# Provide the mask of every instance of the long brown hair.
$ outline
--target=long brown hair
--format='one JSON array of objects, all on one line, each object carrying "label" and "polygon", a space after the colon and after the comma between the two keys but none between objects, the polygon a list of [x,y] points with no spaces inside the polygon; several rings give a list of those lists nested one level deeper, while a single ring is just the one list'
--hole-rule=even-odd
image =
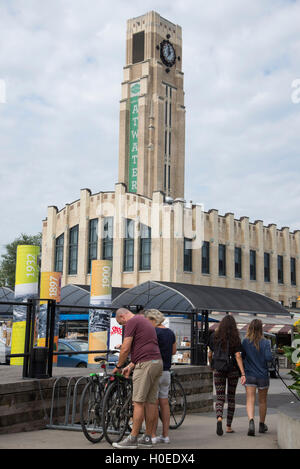
[{"label": "long brown hair", "polygon": [[231,349],[240,346],[241,342],[238,329],[234,317],[231,315],[227,314],[220,322],[217,329],[215,333],[214,342],[221,343],[222,350],[226,350],[227,346],[227,343],[229,343],[229,348]]},{"label": "long brown hair", "polygon": [[247,330],[246,337],[252,343],[253,343],[257,350],[259,350],[260,346],[259,348],[260,341],[263,337],[263,330],[262,321],[258,319],[255,319],[251,321],[251,322],[248,326]]}]

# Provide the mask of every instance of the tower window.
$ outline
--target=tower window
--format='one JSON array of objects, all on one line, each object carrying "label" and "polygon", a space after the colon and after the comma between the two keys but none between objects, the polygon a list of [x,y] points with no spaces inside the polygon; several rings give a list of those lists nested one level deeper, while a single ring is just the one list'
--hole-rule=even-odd
[{"label": "tower window", "polygon": [[103,239],[102,252],[102,256],[103,260],[112,260],[113,258],[113,217],[107,217],[104,219],[103,228]]},{"label": "tower window", "polygon": [[219,276],[225,276],[226,274],[226,246],[222,244],[219,244]]},{"label": "tower window", "polygon": [[140,270],[151,270],[151,227],[149,227],[143,224],[141,224],[140,243]]},{"label": "tower window", "polygon": [[184,238],[184,271],[187,272],[192,272],[192,240],[187,238]]},{"label": "tower window", "polygon": [[98,220],[97,218],[89,221],[89,232],[88,253],[88,273],[91,273],[91,268],[92,260],[96,260],[97,258],[97,253],[98,233]]},{"label": "tower window", "polygon": [[144,46],[145,38],[144,39],[145,34],[144,31],[143,31],[133,34],[133,41],[132,58],[132,62],[133,64],[144,61]]},{"label": "tower window", "polygon": [[203,241],[202,250],[202,273],[204,274],[208,274],[210,273],[209,266],[209,242],[207,241]]},{"label": "tower window", "polygon": [[284,279],[283,276],[283,256],[279,255],[278,255],[277,259],[278,271],[278,283],[283,284]]},{"label": "tower window", "polygon": [[290,260],[291,274],[291,283],[292,285],[296,285],[296,260],[295,258],[291,258]]},{"label": "tower window", "polygon": [[235,247],[235,278],[241,278],[242,276],[242,252],[240,247]]},{"label": "tower window", "polygon": [[134,221],[130,219],[126,219],[125,222],[125,229],[124,250],[124,268],[123,266],[124,271],[133,271],[134,269]]},{"label": "tower window", "polygon": [[250,250],[250,280],[256,280],[256,251],[254,250]]},{"label": "tower window", "polygon": [[270,254],[268,253],[264,253],[264,281],[266,282],[270,282]]},{"label": "tower window", "polygon": [[56,239],[55,259],[55,271],[58,272],[63,272],[63,265],[64,245],[64,233],[57,238]]},{"label": "tower window", "polygon": [[78,224],[70,229],[69,236],[69,275],[76,275],[77,273],[78,248]]}]

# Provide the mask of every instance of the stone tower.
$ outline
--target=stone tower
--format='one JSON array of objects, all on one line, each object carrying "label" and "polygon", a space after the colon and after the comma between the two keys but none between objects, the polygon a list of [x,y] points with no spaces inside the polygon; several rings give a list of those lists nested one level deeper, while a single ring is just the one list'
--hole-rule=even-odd
[{"label": "stone tower", "polygon": [[181,27],[168,21],[152,11],[144,15],[127,21],[126,62],[124,69],[124,80],[122,84],[122,98],[120,102],[119,169],[119,181],[126,184],[128,192],[136,193],[151,198],[154,191],[161,191],[174,198],[184,198],[185,140],[185,114],[182,65],[182,32]]}]

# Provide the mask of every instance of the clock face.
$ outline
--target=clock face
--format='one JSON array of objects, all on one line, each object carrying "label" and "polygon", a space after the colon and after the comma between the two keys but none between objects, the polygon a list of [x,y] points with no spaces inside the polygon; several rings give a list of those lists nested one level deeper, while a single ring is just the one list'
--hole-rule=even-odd
[{"label": "clock face", "polygon": [[160,45],[160,54],[162,61],[166,66],[170,67],[174,65],[176,60],[176,54],[175,50],[173,46],[168,40],[164,40]]}]

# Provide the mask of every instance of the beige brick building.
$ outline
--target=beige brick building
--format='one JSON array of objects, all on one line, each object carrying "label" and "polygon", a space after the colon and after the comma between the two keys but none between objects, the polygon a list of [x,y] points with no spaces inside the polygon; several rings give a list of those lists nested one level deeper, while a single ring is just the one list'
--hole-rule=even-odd
[{"label": "beige brick building", "polygon": [[93,195],[89,189],[81,189],[79,199],[59,210],[54,206],[48,207],[47,217],[43,222],[42,271],[62,271],[62,284],[90,284],[90,260],[106,258],[113,261],[113,287],[131,287],[148,280],[167,281],[247,289],[266,295],[288,306],[296,306],[300,288],[300,230],[291,233],[288,227],[279,228],[274,224],[265,226],[261,220],[250,222],[246,216],[237,220],[232,212],[221,216],[215,208],[205,212],[200,204],[187,204],[184,199],[184,181],[185,115],[182,64],[182,43],[181,28],[160,17],[157,13],[151,12],[140,17],[129,20],[127,26],[126,61],[120,106],[119,180],[113,192],[100,192]]}]

